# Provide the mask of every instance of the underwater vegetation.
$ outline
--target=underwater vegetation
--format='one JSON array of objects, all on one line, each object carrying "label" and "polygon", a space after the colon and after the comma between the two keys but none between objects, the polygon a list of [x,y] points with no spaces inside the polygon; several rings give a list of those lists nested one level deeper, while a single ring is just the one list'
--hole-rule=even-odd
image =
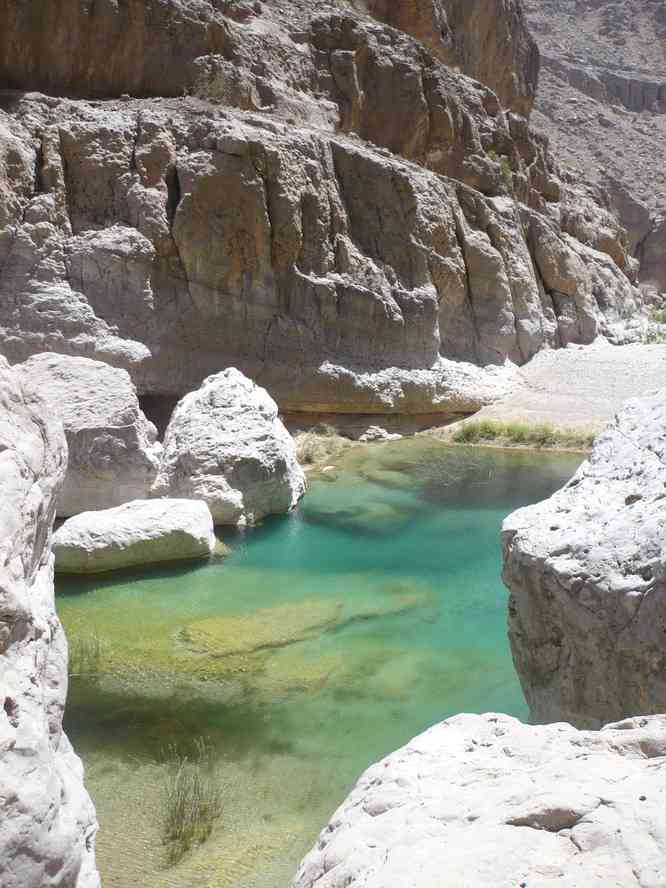
[{"label": "underwater vegetation", "polygon": [[169,747],[167,751],[169,770],[164,795],[163,820],[163,840],[167,850],[167,861],[171,865],[178,863],[186,853],[209,838],[216,822],[222,816],[223,806],[222,792],[212,768],[210,751],[203,736],[194,740],[194,753],[189,755],[181,753],[176,746]]}]

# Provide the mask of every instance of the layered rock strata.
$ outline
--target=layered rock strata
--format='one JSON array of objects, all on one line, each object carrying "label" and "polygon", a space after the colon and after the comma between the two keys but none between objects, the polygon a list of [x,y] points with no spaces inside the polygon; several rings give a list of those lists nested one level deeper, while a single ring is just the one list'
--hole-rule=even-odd
[{"label": "layered rock strata", "polygon": [[211,555],[216,544],[212,517],[206,503],[199,501],[166,498],[157,500],[136,500],[115,508],[94,512],[84,512],[66,521],[54,534],[53,551],[55,558],[55,570],[59,572],[81,574],[103,572],[133,566],[169,561],[200,558]]},{"label": "layered rock strata", "polygon": [[533,123],[549,135],[558,156],[578,175],[605,188],[623,224],[629,231],[631,251],[641,260],[641,280],[647,288],[666,292],[666,267],[662,261],[666,242],[666,179],[663,174],[666,133],[666,22],[663,3],[643,0],[524,0],[527,16],[542,53],[542,70]]},{"label": "layered rock strata", "polygon": [[662,391],[647,398],[630,401],[597,440],[592,454],[566,486],[544,502],[517,511],[505,520],[502,531],[504,558],[503,578],[511,593],[509,605],[509,631],[514,661],[535,722],[568,721],[577,726],[592,727],[633,714],[657,713],[666,711],[666,560],[664,556],[664,526],[666,522],[666,393]]},{"label": "layered rock strata", "polygon": [[[111,5],[59,0],[45,48],[26,11],[9,4],[4,58],[18,92],[4,94],[0,116],[0,296],[0,347],[13,363],[43,349],[98,358],[129,371],[141,394],[180,397],[224,366],[235,365],[270,391],[284,409],[326,412],[417,413],[473,411],[498,396],[498,374],[480,368],[525,362],[540,349],[607,336],[617,342],[636,334],[630,323],[641,307],[625,236],[597,193],[563,184],[545,141],[530,131],[526,119],[536,77],[534,48],[515,2],[451,3],[430,10],[406,1],[395,5],[284,3],[162,3]],[[61,34],[79,34],[82,55],[55,53]],[[103,97],[95,101],[24,94],[30,88]],[[364,13],[363,9],[416,35],[424,44]],[[457,72],[452,65],[490,81],[498,92]],[[150,31],[153,42],[145,53],[134,52]],[[447,25],[437,38],[440,11]],[[156,89],[173,98],[152,100]]]},{"label": "layered rock strata", "polygon": [[16,368],[26,391],[33,395],[42,397],[52,415],[63,420],[69,454],[66,477],[57,499],[58,516],[73,516],[83,511],[109,508],[131,500],[148,496],[157,476],[160,464],[161,446],[156,440],[157,433],[140,408],[135,388],[127,372],[91,359],[44,353],[36,355]]},{"label": "layered rock strata", "polygon": [[460,715],[441,723],[369,769],[333,817],[302,864],[292,888],[433,888],[437,886],[467,886],[477,888],[513,888],[530,886],[568,888],[632,885],[653,888],[666,882],[666,862],[662,851],[666,835],[666,718],[631,719],[596,732],[581,732],[568,725],[527,726],[505,715]]},{"label": "layered rock strata", "polygon": [[83,769],[61,727],[67,687],[67,644],[54,607],[53,566],[50,544],[56,497],[65,473],[66,445],[61,426],[46,405],[23,387],[20,375],[10,370],[6,362],[0,358],[0,701],[0,796],[3,805],[0,820],[0,884],[5,888],[99,888],[99,879],[95,868],[94,849],[97,826],[94,810],[83,784]]},{"label": "layered rock strata", "polygon": [[216,524],[228,525],[254,523],[269,514],[287,512],[296,504],[305,491],[305,476],[297,461],[295,442],[279,418],[277,406],[268,393],[235,369],[231,368],[206,379],[200,389],[185,396],[176,407],[166,432],[163,459],[155,493],[167,491],[169,495],[201,500],[208,505]]}]

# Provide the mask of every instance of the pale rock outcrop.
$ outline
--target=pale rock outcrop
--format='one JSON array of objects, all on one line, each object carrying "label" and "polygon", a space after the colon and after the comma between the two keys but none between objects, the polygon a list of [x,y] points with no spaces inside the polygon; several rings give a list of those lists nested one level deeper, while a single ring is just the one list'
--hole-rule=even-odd
[{"label": "pale rock outcrop", "polygon": [[319,836],[317,844],[303,861],[292,888],[523,888],[601,888],[632,885],[653,888],[666,884],[666,806],[666,717],[627,720],[595,732],[580,732],[569,725],[529,726],[505,715],[461,715],[437,725],[368,770]]},{"label": "pale rock outcrop", "polygon": [[62,419],[68,444],[69,457],[65,481],[57,499],[57,511],[60,516],[71,516],[83,511],[110,508],[130,500],[147,497],[157,476],[161,451],[156,430],[141,411],[135,388],[127,372],[87,358],[44,353],[34,356],[16,368],[27,391],[43,397],[53,415]]},{"label": "pale rock outcrop", "polygon": [[94,573],[159,562],[199,558],[211,555],[216,545],[212,517],[207,505],[200,500],[164,499],[136,500],[111,509],[81,513],[67,520],[53,536],[53,551],[55,558],[55,571],[63,573]]},{"label": "pale rock outcrop", "polygon": [[162,465],[155,490],[170,496],[203,500],[209,507],[216,524],[254,523],[269,514],[286,512],[293,508],[305,491],[305,476],[297,461],[295,443],[279,418],[277,406],[268,393],[233,367],[205,380],[200,389],[185,396],[176,407],[166,432]]},{"label": "pale rock outcrop", "polygon": [[631,715],[666,712],[666,565],[664,528],[666,524],[666,392],[662,392],[628,402],[596,442],[592,455],[565,487],[541,503],[517,511],[505,520],[502,530],[504,557],[503,579],[510,590],[509,631],[514,661],[535,722],[568,721],[580,727],[592,727]]},{"label": "pale rock outcrop", "polygon": [[54,607],[53,565],[50,543],[56,496],[66,469],[66,444],[60,423],[46,405],[23,388],[20,377],[0,357],[0,702],[0,793],[2,812],[0,819],[0,884],[5,888],[99,888],[94,856],[96,824],[95,812],[83,784],[83,769],[61,727],[67,689],[67,644]]}]

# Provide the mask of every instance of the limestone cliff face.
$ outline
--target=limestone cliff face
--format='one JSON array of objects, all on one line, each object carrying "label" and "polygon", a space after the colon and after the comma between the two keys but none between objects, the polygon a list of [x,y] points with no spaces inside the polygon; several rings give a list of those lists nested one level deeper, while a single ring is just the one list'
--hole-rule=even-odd
[{"label": "limestone cliff face", "polygon": [[0,718],[0,796],[3,802],[0,823],[0,884],[5,888],[44,888],[47,884],[64,888],[96,888],[99,884],[94,858],[94,842],[97,825],[93,808],[83,785],[82,767],[61,728],[67,685],[67,645],[54,608],[53,561],[50,551],[51,529],[55,512],[55,498],[63,478],[66,462],[66,446],[61,424],[50,418],[44,404],[23,390],[18,376],[0,358],[0,621],[0,697],[3,709]]},{"label": "limestone cliff face", "polygon": [[665,661],[666,657],[664,526],[666,519],[664,492],[666,481],[666,392],[629,402],[598,440],[590,458],[567,485],[547,501],[519,510],[507,518],[503,526],[504,580],[510,590],[509,631],[514,660],[534,721],[568,721],[578,726],[597,727],[610,719],[663,712],[666,707]]},{"label": "limestone cliff face", "polygon": [[[24,6],[8,5],[3,58],[16,89],[45,89],[62,98],[5,92],[0,117],[0,296],[0,349],[14,362],[42,349],[94,357],[128,369],[141,393],[180,396],[223,367],[234,364],[269,390],[283,408],[337,412],[423,412],[474,409],[497,395],[497,373],[483,373],[474,367],[524,362],[543,347],[632,335],[626,321],[640,309],[626,237],[597,194],[562,184],[546,143],[530,131],[525,118],[536,82],[536,54],[516,2],[450,3],[239,3],[175,2],[96,4],[59,0],[46,40]],[[78,36],[82,53],[55,53],[65,29]],[[453,66],[483,78],[498,91],[460,74]],[[141,53],[148,31],[153,43]]]},{"label": "limestone cliff face", "polygon": [[607,190],[624,226],[629,230],[631,250],[641,261],[641,280],[648,289],[666,291],[666,267],[662,259],[666,245],[666,183],[663,172],[666,137],[666,16],[664,4],[658,0],[524,0],[527,16],[542,53],[542,73],[533,123],[548,133],[559,158],[586,179],[597,183]]}]

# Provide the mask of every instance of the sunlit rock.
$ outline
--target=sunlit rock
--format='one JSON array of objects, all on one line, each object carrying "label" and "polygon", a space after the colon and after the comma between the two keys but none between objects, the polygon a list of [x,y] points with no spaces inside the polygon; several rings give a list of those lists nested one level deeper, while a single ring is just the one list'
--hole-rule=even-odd
[{"label": "sunlit rock", "polygon": [[121,506],[107,510],[83,512],[66,521],[54,535],[53,544],[56,571],[64,573],[95,573],[139,565],[204,557],[211,555],[216,546],[212,517],[206,504],[201,501],[174,499],[134,500]]},{"label": "sunlit rock", "polygon": [[305,476],[297,460],[295,443],[279,418],[277,406],[268,393],[235,369],[231,368],[205,380],[200,389],[184,397],[176,407],[166,432],[163,459],[156,490],[169,496],[201,499],[208,504],[216,524],[255,523],[268,514],[287,512],[294,507],[305,491]]},{"label": "sunlit rock", "polygon": [[83,784],[83,768],[61,727],[67,689],[67,644],[54,607],[53,560],[50,551],[51,529],[55,513],[55,501],[65,473],[66,446],[61,424],[53,411],[22,384],[22,374],[14,373],[0,357],[0,702],[0,809],[0,885],[4,888],[99,888],[94,853],[97,824],[94,809]]},{"label": "sunlit rock", "polygon": [[52,415],[63,420],[69,454],[65,480],[57,501],[58,516],[70,516],[84,511],[105,509],[148,496],[157,475],[161,450],[155,427],[147,419],[140,408],[136,390],[127,372],[87,358],[46,353],[36,355],[17,367],[26,390],[42,397]]},{"label": "sunlit rock", "polygon": [[546,501],[516,511],[503,522],[504,580],[510,590],[509,631],[514,660],[535,722],[568,721],[581,727],[593,727],[634,714],[660,713],[666,711],[666,648],[664,526],[666,522],[666,395],[662,392],[628,402],[596,442],[592,454],[569,483]]},{"label": "sunlit rock", "polygon": [[597,732],[580,732],[569,725],[527,726],[505,715],[459,715],[436,726],[367,770],[326,827],[298,871],[292,888],[438,888],[442,886],[473,886],[477,888],[506,888],[554,886],[601,888],[611,884],[656,886],[666,883],[666,861],[662,850],[666,837],[666,720],[664,716],[626,721]]}]

